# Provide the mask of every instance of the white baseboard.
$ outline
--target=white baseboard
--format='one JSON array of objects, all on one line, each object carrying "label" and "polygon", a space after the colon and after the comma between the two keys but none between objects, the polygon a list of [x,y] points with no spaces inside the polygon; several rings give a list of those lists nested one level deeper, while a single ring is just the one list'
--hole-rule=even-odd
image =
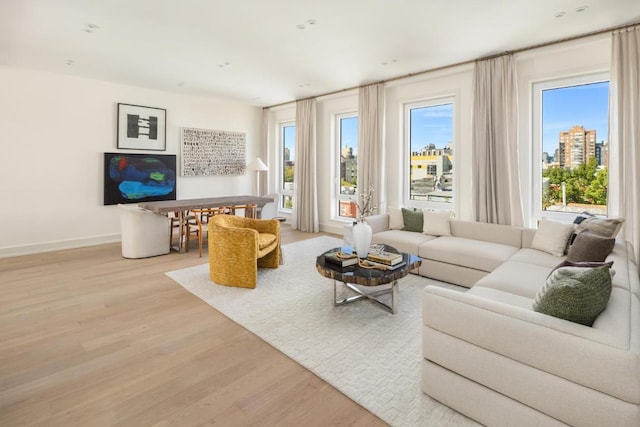
[{"label": "white baseboard", "polygon": [[18,246],[10,247],[0,248],[0,258],[34,254],[82,247],[93,246],[102,244],[120,242],[121,240],[120,234],[114,234],[112,235],[94,236],[92,237],[42,243]]}]

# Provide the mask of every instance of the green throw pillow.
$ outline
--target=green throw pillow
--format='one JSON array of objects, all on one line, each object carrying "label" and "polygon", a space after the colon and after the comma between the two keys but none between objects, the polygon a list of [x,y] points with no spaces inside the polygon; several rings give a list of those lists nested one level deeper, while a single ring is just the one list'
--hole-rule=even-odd
[{"label": "green throw pillow", "polygon": [[403,230],[407,231],[418,232],[422,233],[423,229],[423,220],[424,222],[423,213],[421,210],[414,211],[402,208],[402,214],[403,218],[404,226]]},{"label": "green throw pillow", "polygon": [[554,271],[537,294],[533,304],[534,311],[582,324],[590,327],[601,312],[606,308],[612,289],[609,266],[600,267],[586,270],[582,269],[560,268]]}]

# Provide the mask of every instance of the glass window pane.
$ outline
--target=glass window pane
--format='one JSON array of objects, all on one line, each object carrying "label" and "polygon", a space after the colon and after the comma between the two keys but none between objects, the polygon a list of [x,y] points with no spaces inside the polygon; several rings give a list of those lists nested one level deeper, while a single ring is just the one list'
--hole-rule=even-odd
[{"label": "glass window pane", "polygon": [[542,209],[547,211],[576,213],[587,212],[600,215],[607,215],[608,169],[608,104],[609,82],[599,82],[542,90],[542,163],[541,167],[542,181]]},{"label": "glass window pane", "polygon": [[444,103],[446,104],[423,106],[425,107],[410,108],[409,126],[410,164],[410,184],[409,199],[419,201],[446,202],[453,203],[453,103]]},{"label": "glass window pane", "polygon": [[338,192],[339,196],[338,205],[338,217],[355,218],[357,214],[356,204],[357,190],[357,140],[358,120],[357,116],[339,117],[339,132],[338,136],[339,152],[339,171],[340,177]]},{"label": "glass window pane", "polygon": [[296,130],[295,125],[284,125],[282,128],[282,175],[281,190],[283,195],[281,208],[286,209],[293,209],[293,202],[295,158],[295,136]]}]

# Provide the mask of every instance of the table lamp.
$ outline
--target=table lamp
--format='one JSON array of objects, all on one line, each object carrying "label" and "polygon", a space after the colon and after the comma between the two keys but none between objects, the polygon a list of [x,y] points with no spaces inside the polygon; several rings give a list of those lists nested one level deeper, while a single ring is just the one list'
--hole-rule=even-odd
[{"label": "table lamp", "polygon": [[256,171],[256,195],[260,197],[260,171],[268,171],[268,168],[258,156],[257,156],[247,165],[247,169],[252,171]]}]

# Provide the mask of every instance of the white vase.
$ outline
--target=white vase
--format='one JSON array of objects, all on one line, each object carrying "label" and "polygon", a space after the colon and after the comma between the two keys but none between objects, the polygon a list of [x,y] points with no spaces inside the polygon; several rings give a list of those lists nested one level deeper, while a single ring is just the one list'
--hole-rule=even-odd
[{"label": "white vase", "polygon": [[353,227],[352,233],[354,245],[354,247],[359,258],[366,258],[369,252],[369,248],[371,243],[372,233],[372,228],[368,223],[364,222],[357,222]]}]

